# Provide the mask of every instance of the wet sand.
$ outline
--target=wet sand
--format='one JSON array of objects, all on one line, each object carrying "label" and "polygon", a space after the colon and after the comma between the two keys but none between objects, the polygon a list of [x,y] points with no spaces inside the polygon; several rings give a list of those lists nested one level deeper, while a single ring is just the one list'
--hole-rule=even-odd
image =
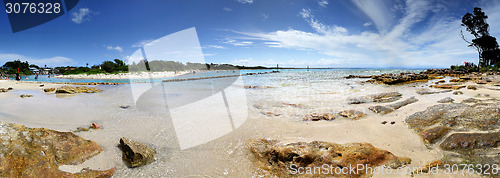
[{"label": "wet sand", "polygon": [[[445,152],[440,150],[427,148],[419,136],[407,127],[404,121],[407,116],[436,104],[438,100],[448,97],[454,98],[456,103],[473,96],[488,94],[490,98],[500,98],[500,92],[483,88],[476,90],[461,89],[464,95],[453,95],[452,92],[427,95],[417,95],[414,89],[421,88],[430,83],[419,83],[396,86],[365,84],[370,86],[354,86],[351,92],[343,97],[333,97],[322,91],[304,93],[313,96],[305,97],[303,93],[289,93],[274,90],[287,90],[280,88],[246,90],[249,116],[245,123],[231,133],[205,144],[183,150],[179,148],[175,134],[162,112],[151,112],[134,107],[129,92],[128,85],[114,86],[98,86],[104,92],[95,94],[58,95],[51,93],[44,93],[39,83],[30,83],[10,81],[0,81],[0,88],[12,87],[15,89],[5,93],[0,93],[0,120],[22,124],[31,127],[42,127],[63,131],[70,131],[83,126],[87,126],[92,122],[98,122],[103,129],[75,133],[86,139],[94,140],[103,148],[103,152],[80,165],[72,166],[61,166],[60,169],[70,172],[76,172],[83,168],[102,170],[117,167],[115,177],[145,176],[166,177],[206,176],[213,177],[227,176],[234,177],[267,175],[252,164],[252,156],[248,149],[248,140],[261,138],[281,140],[286,143],[317,140],[337,143],[368,142],[379,148],[387,150],[400,157],[408,157],[412,159],[411,167],[420,167],[443,156]],[[419,101],[385,115],[376,114],[368,110],[369,106],[386,104],[373,103],[354,105],[349,105],[344,101],[348,97],[377,93],[397,90],[403,94],[403,99],[415,96]],[[149,165],[129,170],[121,159],[121,150],[117,147],[120,137],[127,137],[148,144],[157,150],[156,161]],[[302,121],[304,115],[314,112],[339,111],[347,109],[355,109],[365,112],[367,116],[358,120],[337,119],[333,121]],[[277,112],[280,116],[267,116],[261,113],[263,111]],[[34,98],[20,98],[19,94],[34,94]],[[304,108],[289,106],[282,103],[303,104]],[[45,87],[56,87],[61,85],[44,83]],[[121,109],[119,105],[131,105],[129,109]],[[431,175],[423,174],[414,177],[428,177]],[[374,177],[386,177],[389,175],[374,175]],[[450,177],[450,175],[437,175],[437,177]],[[274,96],[280,92],[283,96]],[[382,121],[389,121],[384,126]],[[389,124],[393,120],[395,124]],[[392,175],[399,177],[403,175]]]}]

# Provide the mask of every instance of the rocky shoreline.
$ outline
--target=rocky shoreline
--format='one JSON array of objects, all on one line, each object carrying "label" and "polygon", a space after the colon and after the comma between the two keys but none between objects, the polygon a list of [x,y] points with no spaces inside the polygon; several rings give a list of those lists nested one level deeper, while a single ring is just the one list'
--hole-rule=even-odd
[{"label": "rocky shoreline", "polygon": [[429,69],[419,73],[409,73],[389,74],[385,74],[368,76],[350,75],[345,77],[346,79],[357,78],[371,78],[365,82],[374,83],[380,83],[392,85],[397,84],[401,84],[413,82],[422,82],[434,79],[439,79],[443,77],[441,76],[446,76],[457,77],[463,81],[482,81],[479,83],[488,83],[488,76],[496,76],[500,75],[500,72],[489,72],[483,73],[466,71],[462,70],[440,69]]}]

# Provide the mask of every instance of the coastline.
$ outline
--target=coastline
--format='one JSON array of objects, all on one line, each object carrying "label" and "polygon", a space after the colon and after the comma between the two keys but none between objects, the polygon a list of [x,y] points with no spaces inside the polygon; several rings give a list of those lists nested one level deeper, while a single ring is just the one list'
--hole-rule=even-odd
[{"label": "coastline", "polygon": [[189,74],[194,72],[192,71],[180,71],[178,72],[148,72],[130,73],[108,74],[93,74],[89,75],[85,74],[69,75],[62,75],[54,76],[54,78],[69,79],[138,79],[159,78],[165,78],[179,76]]},{"label": "coastline", "polygon": [[[205,169],[194,171],[199,174],[212,175],[222,175],[229,170],[228,175],[235,176],[254,176],[260,174],[248,159],[246,155],[246,140],[251,139],[267,138],[280,140],[284,143],[307,142],[318,140],[339,143],[362,142],[370,143],[379,148],[387,150],[398,156],[405,156],[413,159],[412,163],[407,166],[419,167],[444,156],[447,152],[434,148],[429,150],[419,136],[405,124],[405,118],[414,113],[436,104],[438,100],[448,97],[452,97],[459,103],[471,97],[479,99],[492,98],[500,99],[500,91],[489,89],[493,84],[479,84],[475,81],[468,81],[460,84],[467,86],[471,85],[478,86],[477,90],[462,88],[456,91],[462,91],[464,95],[455,95],[449,92],[421,95],[416,93],[417,89],[426,88],[435,91],[442,91],[441,89],[428,87],[442,79],[433,79],[427,82],[418,82],[400,85],[365,84],[376,88],[366,92],[356,92],[351,95],[363,95],[385,91],[396,91],[402,93],[404,98],[415,96],[419,101],[401,108],[385,115],[376,114],[366,109],[374,103],[355,105],[348,105],[328,106],[327,108],[337,111],[348,109],[355,109],[365,112],[367,116],[358,120],[339,119],[332,121],[306,122],[301,120],[304,114],[321,111],[312,106],[308,108],[295,108],[281,103],[311,105],[310,101],[301,101],[291,98],[274,98],[261,100],[260,94],[276,89],[247,89],[249,99],[249,118],[246,123],[231,134],[191,150],[177,150],[166,143],[170,143],[169,137],[157,136],[165,134],[163,119],[151,114],[141,112],[135,108],[127,109],[121,109],[117,103],[130,104],[123,96],[127,85],[109,87],[101,93],[68,95],[64,98],[56,98],[53,93],[43,93],[43,88],[64,86],[60,84],[37,82],[0,81],[0,88],[12,87],[13,91],[0,94],[0,98],[7,103],[3,103],[4,108],[24,108],[22,109],[9,109],[7,113],[24,119],[12,120],[8,121],[26,125],[32,127],[41,127],[64,131],[71,131],[78,127],[95,121],[102,125],[104,129],[87,132],[79,132],[78,135],[96,142],[103,148],[103,152],[80,165],[72,166],[63,166],[59,169],[74,172],[86,167],[93,169],[104,170],[113,167],[118,168],[114,176],[131,176],[144,174],[170,176],[193,175],[190,169],[182,166],[187,164],[197,167],[206,167]],[[122,136],[128,136],[149,144],[160,150],[159,159],[150,166],[139,169],[130,170],[122,163],[120,151],[116,146],[116,141]],[[77,120],[61,124],[54,124],[64,120],[69,113]],[[36,93],[34,98],[23,99],[18,96],[23,93]],[[263,112],[280,113],[279,117],[263,115]],[[395,121],[394,125],[381,125],[382,121]],[[168,168],[176,171],[160,173],[158,171]],[[220,163],[223,168],[213,165],[209,162]],[[444,78],[449,84],[450,78]],[[375,177],[385,177],[380,175]]]}]

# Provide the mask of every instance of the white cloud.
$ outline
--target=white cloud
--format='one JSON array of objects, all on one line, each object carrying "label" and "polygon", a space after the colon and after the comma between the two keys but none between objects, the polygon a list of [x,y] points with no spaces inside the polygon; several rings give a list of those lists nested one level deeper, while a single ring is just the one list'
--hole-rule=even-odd
[{"label": "white cloud", "polygon": [[136,48],[140,48],[146,45],[147,44],[148,44],[154,41],[155,40],[152,39],[148,40],[143,40],[132,45],[131,46],[131,47]]},{"label": "white cloud", "polygon": [[202,48],[210,48],[221,49],[225,49],[225,47],[218,45],[207,45]]},{"label": "white cloud", "polygon": [[[433,4],[423,1],[414,1],[408,0],[403,7],[403,17],[399,18],[393,26],[385,26],[380,24],[391,24],[381,21],[391,19],[377,19],[379,15],[372,15],[376,26],[384,27],[385,30],[379,30],[378,32],[364,31],[354,34],[342,26],[324,24],[315,18],[310,9],[304,9],[299,12],[300,16],[309,23],[314,32],[308,32],[294,29],[280,30],[264,33],[237,32],[237,33],[264,41],[264,44],[270,47],[312,51],[325,57],[316,60],[312,59],[308,62],[320,65],[335,65],[332,67],[380,67],[397,66],[426,67],[430,66],[445,67],[454,64],[459,64],[463,61],[477,61],[477,53],[474,49],[468,48],[466,43],[459,36],[460,28],[460,19],[443,18],[430,13]],[[419,30],[413,30],[416,24],[425,18],[430,18],[423,27],[420,23]],[[370,11],[377,12],[382,11],[387,7],[380,7]],[[488,14],[491,20],[495,18]],[[359,2],[370,4],[369,2]],[[361,8],[368,5],[364,4]]]},{"label": "white cloud", "polygon": [[353,0],[354,4],[366,15],[372,20],[379,31],[384,31],[391,27],[392,25],[392,17],[389,10],[387,3],[387,1],[381,0]]},{"label": "white cloud", "polygon": [[244,4],[251,4],[255,1],[251,0],[235,0],[238,2]]},{"label": "white cloud", "polygon": [[87,8],[82,8],[78,10],[80,11],[74,12],[72,14],[72,18],[71,20],[77,24],[81,24],[82,22],[90,20],[91,15],[94,12]]},{"label": "white cloud", "polygon": [[237,41],[233,39],[228,39],[230,38],[226,39],[227,40],[222,43],[231,44],[235,46],[248,46],[253,44],[253,42],[251,41]]},{"label": "white cloud", "polygon": [[106,46],[107,50],[114,50],[119,52],[123,52],[123,51],[122,47],[121,47],[117,45],[118,46],[112,47],[114,46]]},{"label": "white cloud", "polygon": [[368,26],[371,26],[373,24],[371,22],[367,22],[362,25],[366,27]]},{"label": "white cloud", "polygon": [[0,53],[0,64],[2,65],[6,62],[15,60],[28,61],[30,64],[34,64],[39,66],[43,66],[45,65],[54,67],[56,66],[60,66],[75,65],[76,63],[75,61],[69,58],[60,56],[56,56],[47,58],[33,58],[18,54],[6,53]]},{"label": "white cloud", "polygon": [[328,4],[328,0],[318,0],[318,3],[320,6],[325,8]]},{"label": "white cloud", "polygon": [[223,8],[224,11],[229,11],[227,12],[233,11],[233,9],[226,7]]},{"label": "white cloud", "polygon": [[262,19],[267,20],[269,17],[269,15],[264,13],[260,13],[260,15],[264,18]]}]

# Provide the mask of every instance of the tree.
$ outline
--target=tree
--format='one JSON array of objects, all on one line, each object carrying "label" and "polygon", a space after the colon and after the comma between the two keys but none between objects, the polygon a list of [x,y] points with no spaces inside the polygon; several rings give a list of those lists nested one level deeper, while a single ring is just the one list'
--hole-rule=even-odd
[{"label": "tree", "polygon": [[490,36],[489,31],[489,24],[485,22],[488,17],[485,13],[481,11],[481,8],[475,7],[473,13],[466,13],[462,18],[462,26],[465,26],[467,31],[471,33],[475,38],[471,42],[466,39],[461,31],[461,36],[463,40],[469,43],[469,47],[474,47],[478,51],[479,57],[479,66],[483,67],[492,65],[500,61],[500,49],[495,37]]},{"label": "tree", "polygon": [[23,62],[22,62],[19,60],[13,60],[15,61],[10,61],[5,63],[3,66],[9,68],[7,72],[9,74],[13,74],[17,73],[19,67],[19,73],[22,74],[31,74],[31,70],[30,72],[29,67],[30,66],[28,62],[27,61]]}]

